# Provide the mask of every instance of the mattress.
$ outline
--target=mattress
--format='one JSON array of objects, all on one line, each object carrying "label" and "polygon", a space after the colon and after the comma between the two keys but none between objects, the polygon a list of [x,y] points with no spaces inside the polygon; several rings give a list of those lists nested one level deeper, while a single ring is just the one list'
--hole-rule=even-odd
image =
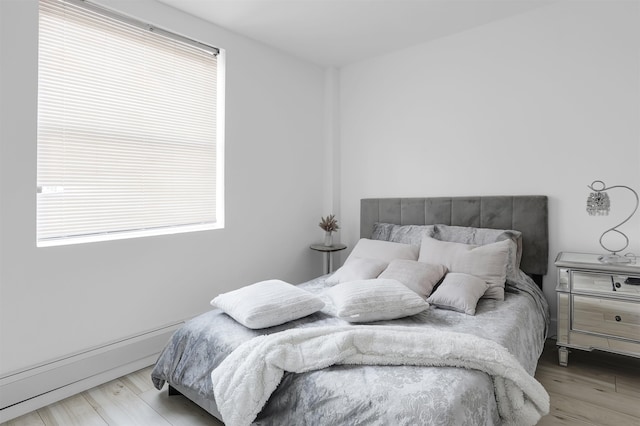
[{"label": "mattress", "polygon": [[[488,375],[480,371],[452,367],[370,366],[336,365],[325,369],[298,374],[287,373],[254,422],[261,425],[311,424],[351,425],[358,424],[391,424],[406,425],[425,424],[488,425],[501,423],[492,382]],[[152,372],[153,383],[159,390],[167,382],[216,415],[211,373],[235,348],[252,338],[293,328],[349,325],[345,321],[330,315],[324,311],[278,326],[260,330],[251,330],[239,324],[220,310],[215,309],[191,320],[176,332],[160,356]],[[517,279],[507,281],[505,301],[480,299],[475,316],[431,307],[416,315],[396,320],[375,322],[370,325],[391,325],[422,328],[426,334],[434,329],[470,334],[494,341],[505,347],[521,364],[526,371],[533,376],[546,336],[549,318],[547,303],[538,286],[520,270]],[[326,287],[325,276],[300,284],[301,288],[320,295]]]}]

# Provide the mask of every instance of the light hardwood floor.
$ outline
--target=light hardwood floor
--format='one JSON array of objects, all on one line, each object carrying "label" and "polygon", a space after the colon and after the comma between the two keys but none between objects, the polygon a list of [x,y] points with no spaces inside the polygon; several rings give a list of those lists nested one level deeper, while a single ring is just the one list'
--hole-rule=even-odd
[{"label": "light hardwood floor", "polygon": [[545,348],[538,365],[536,376],[551,396],[551,409],[549,414],[540,421],[538,425],[555,425],[640,426],[640,359],[596,351],[592,352],[571,350],[568,367],[559,367],[555,340],[547,340]]},{"label": "light hardwood floor", "polygon": [[[558,366],[555,340],[548,340],[538,366],[536,377],[544,386],[551,396],[551,413],[540,421],[539,425],[616,426],[640,426],[640,360],[616,355],[597,352],[572,351],[569,358],[569,367]],[[5,423],[0,426],[91,426],[96,425],[125,426],[140,425],[144,426],[167,425],[180,426],[223,425],[206,412],[181,396],[168,397],[166,389],[158,392],[150,382],[150,368],[146,368]]]},{"label": "light hardwood floor", "polygon": [[166,387],[161,391],[156,390],[150,381],[151,366],[43,408],[2,424],[0,426],[135,426],[222,426],[220,422],[196,405],[182,396],[168,396]]}]

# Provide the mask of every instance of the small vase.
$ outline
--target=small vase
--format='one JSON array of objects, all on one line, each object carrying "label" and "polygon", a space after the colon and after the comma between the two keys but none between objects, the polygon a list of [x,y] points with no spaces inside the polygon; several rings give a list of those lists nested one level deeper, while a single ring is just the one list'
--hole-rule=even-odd
[{"label": "small vase", "polygon": [[332,232],[328,231],[325,234],[324,242],[324,246],[332,246],[333,244],[333,239]]}]

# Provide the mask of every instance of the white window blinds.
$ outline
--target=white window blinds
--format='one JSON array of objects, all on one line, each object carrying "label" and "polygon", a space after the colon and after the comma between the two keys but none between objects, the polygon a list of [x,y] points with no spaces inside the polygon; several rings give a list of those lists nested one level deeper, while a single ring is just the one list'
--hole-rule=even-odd
[{"label": "white window blinds", "polygon": [[40,0],[38,116],[38,152],[37,237],[39,246],[216,228],[221,226],[222,159],[218,128],[219,99],[217,50],[208,49],[168,36],[164,32],[131,24],[87,7],[59,0]]}]

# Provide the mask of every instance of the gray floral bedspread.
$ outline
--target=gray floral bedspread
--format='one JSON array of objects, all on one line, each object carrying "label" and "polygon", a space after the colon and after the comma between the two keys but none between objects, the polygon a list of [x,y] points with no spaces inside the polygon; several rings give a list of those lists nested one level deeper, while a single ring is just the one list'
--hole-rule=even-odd
[{"label": "gray floral bedspread", "polygon": [[[300,374],[287,373],[254,423],[261,425],[307,424],[320,425],[417,425],[487,425],[500,424],[492,383],[488,375],[479,371],[447,367],[383,366],[334,366],[323,370]],[[508,281],[504,301],[480,300],[475,316],[433,308],[404,319],[372,323],[421,327],[427,332],[432,328],[468,333],[496,341],[508,349],[533,376],[544,343],[549,319],[547,302],[534,282],[520,272],[518,281]],[[311,327],[349,324],[322,312],[283,325],[262,330],[249,330],[217,309],[196,317],[176,332],[160,356],[152,373],[152,379],[156,388],[161,389],[166,382],[193,390],[204,398],[214,399],[210,373],[230,353],[243,342],[259,335],[273,333],[294,327]],[[319,293],[325,288],[324,276],[300,285],[313,293]]]}]

